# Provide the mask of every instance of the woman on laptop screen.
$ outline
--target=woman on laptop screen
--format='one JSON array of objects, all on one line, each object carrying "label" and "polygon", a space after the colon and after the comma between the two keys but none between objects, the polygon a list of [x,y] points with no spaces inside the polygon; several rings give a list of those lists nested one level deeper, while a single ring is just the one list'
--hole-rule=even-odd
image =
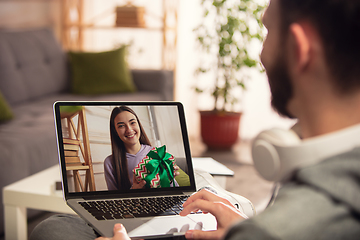
[{"label": "woman on laptop screen", "polygon": [[[147,155],[153,148],[148,137],[147,136],[136,113],[130,108],[126,106],[121,106],[119,107],[115,107],[112,111],[110,119],[110,133],[112,154],[105,159],[104,164],[105,178],[108,190],[115,190],[138,189],[144,188],[146,185],[146,181],[142,179],[139,182],[135,177],[133,170]],[[177,182],[174,180],[170,186],[178,186]],[[175,171],[174,175],[177,175],[178,166],[173,167]]]}]

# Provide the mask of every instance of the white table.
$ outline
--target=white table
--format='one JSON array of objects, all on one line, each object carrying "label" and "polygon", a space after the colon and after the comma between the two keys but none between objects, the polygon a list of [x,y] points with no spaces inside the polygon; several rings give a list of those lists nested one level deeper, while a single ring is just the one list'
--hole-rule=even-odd
[{"label": "white table", "polygon": [[[7,186],[3,190],[4,217],[5,219],[5,240],[14,240],[16,239],[27,240],[27,208],[53,212],[75,214],[66,204],[63,198],[61,191],[55,191],[55,182],[60,181],[61,180],[59,166],[57,165],[52,167]],[[222,187],[225,187],[226,181],[226,176],[232,176],[234,172],[211,158],[193,158],[193,165],[195,170],[199,168],[212,174]]]},{"label": "white table", "polygon": [[227,177],[232,176],[230,177],[234,176],[234,172],[222,164],[212,158],[208,157],[204,157],[196,158],[194,156],[193,161],[193,167],[195,170],[197,169],[205,171],[211,174],[214,178],[219,184],[222,188],[226,189],[226,181]]},{"label": "white table", "polygon": [[27,208],[54,212],[75,214],[69,207],[68,207],[63,199],[61,191],[55,191],[55,182],[61,180],[59,166],[56,165],[52,167],[7,186],[3,190],[3,197],[5,225],[5,239],[10,240],[21,239],[25,240],[28,238],[27,233]]}]

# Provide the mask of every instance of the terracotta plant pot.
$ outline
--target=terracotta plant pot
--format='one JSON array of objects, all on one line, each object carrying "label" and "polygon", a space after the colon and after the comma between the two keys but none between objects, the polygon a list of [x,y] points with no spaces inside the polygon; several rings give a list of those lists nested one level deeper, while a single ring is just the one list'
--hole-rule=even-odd
[{"label": "terracotta plant pot", "polygon": [[229,150],[235,144],[238,139],[239,135],[239,127],[240,123],[241,113],[231,112],[226,112],[204,111],[200,111],[201,119],[201,135],[203,142],[207,145],[209,149],[214,150]]}]

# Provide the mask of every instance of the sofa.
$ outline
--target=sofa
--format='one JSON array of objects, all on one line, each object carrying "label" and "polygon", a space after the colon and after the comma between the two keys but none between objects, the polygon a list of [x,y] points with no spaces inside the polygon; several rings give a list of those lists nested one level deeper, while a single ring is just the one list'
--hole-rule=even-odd
[{"label": "sofa", "polygon": [[[73,78],[73,71],[69,62],[68,54],[63,50],[50,29],[42,28],[41,29],[13,30],[0,30],[0,83],[1,105],[10,111],[10,118],[0,122],[0,182],[1,190],[5,186],[54,165],[58,163],[56,141],[52,107],[54,102],[58,100],[100,100],[123,101],[164,101],[173,100],[173,72],[165,70],[128,70],[136,90],[129,92],[114,92],[98,94],[77,94],[72,92],[71,85]],[[0,235],[4,233],[3,206],[1,203],[0,214]],[[5,113],[0,110],[0,116]],[[0,196],[2,202],[2,190]],[[33,211],[29,216],[34,215]]]}]

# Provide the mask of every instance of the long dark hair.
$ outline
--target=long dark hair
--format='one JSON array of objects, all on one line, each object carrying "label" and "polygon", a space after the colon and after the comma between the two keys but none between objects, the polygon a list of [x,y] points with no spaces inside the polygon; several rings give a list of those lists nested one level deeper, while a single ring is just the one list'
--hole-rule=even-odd
[{"label": "long dark hair", "polygon": [[134,111],[130,108],[126,106],[121,106],[119,107],[115,107],[112,111],[110,119],[110,132],[112,152],[112,159],[116,174],[116,178],[119,190],[130,189],[131,185],[127,168],[128,166],[126,156],[126,150],[125,146],[123,142],[118,135],[115,126],[114,121],[116,116],[122,112],[126,111],[129,112],[135,116],[140,128],[140,136],[139,140],[141,144],[145,144],[151,146],[150,140],[148,138],[140,122],[138,117]]}]

